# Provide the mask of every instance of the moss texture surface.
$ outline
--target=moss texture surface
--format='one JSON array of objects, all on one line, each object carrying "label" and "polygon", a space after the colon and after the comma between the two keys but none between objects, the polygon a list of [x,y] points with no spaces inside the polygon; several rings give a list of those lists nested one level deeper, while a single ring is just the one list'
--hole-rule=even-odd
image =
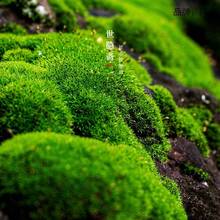
[{"label": "moss texture surface", "polygon": [[[30,22],[41,22],[60,33],[28,34],[26,28],[12,22],[0,27],[0,202],[0,209],[11,219],[50,219],[141,219],[182,220],[187,218],[183,207],[179,189],[173,180],[159,175],[154,162],[165,164],[169,159],[168,155],[172,151],[171,140],[178,138],[184,138],[194,144],[201,157],[208,158],[214,150],[220,150],[220,125],[217,119],[219,107],[213,110],[204,96],[200,97],[206,105],[195,104],[186,106],[176,105],[175,96],[164,86],[156,83],[151,70],[172,79],[181,86],[209,91],[215,101],[220,100],[220,82],[214,76],[211,60],[204,50],[185,34],[183,21],[177,17],[173,16],[174,2],[157,0],[154,5],[148,0],[126,0],[122,2],[115,0],[76,0],[48,0],[53,16],[39,17],[36,10],[39,2],[26,0],[16,1],[2,1],[0,6],[16,8],[19,15],[27,19],[23,9],[28,7],[33,15],[28,18]],[[187,163],[184,172],[188,175],[197,175],[203,181],[208,181],[210,175],[200,167]],[[113,30],[115,45],[113,51],[114,59],[111,63],[105,59],[108,53],[106,46],[107,41],[106,30]],[[123,44],[126,51],[120,51],[118,44]],[[94,16],[97,12],[106,14],[108,16]],[[14,209],[15,215],[10,214]],[[22,198],[21,202],[15,198]]]}]

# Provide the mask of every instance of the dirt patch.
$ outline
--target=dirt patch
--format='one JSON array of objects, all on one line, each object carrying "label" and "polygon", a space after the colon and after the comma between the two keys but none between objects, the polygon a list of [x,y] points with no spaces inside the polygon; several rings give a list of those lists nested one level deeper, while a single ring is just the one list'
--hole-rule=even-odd
[{"label": "dirt patch", "polygon": [[[183,138],[170,139],[173,148],[169,155],[169,160],[167,163],[163,164],[157,161],[156,163],[158,168],[161,175],[166,176],[172,179],[179,185],[184,205],[189,218],[193,220],[216,220],[220,219],[220,174],[214,162],[212,157],[205,159],[202,156],[195,145],[195,144]],[[185,163],[190,163],[207,171],[210,177],[208,181],[201,181],[197,176],[193,175],[187,175],[184,170],[183,167]]]}]

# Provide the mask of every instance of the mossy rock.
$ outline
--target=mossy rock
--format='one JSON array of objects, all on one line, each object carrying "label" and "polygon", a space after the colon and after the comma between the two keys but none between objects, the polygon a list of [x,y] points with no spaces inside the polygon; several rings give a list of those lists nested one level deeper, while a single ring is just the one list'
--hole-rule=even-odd
[{"label": "mossy rock", "polygon": [[98,217],[104,219],[177,219],[186,219],[185,214],[180,201],[164,187],[156,173],[152,162],[149,156],[142,149],[136,150],[133,148],[123,145],[119,146],[112,146],[95,140],[50,133],[34,133],[15,137],[13,140],[5,142],[0,149],[0,209],[12,219],[55,219],[92,219]]}]

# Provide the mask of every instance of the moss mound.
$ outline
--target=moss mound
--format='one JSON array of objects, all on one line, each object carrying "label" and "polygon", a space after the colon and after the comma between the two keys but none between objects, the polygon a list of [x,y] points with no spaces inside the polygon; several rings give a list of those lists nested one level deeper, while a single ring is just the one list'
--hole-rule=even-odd
[{"label": "moss mound", "polygon": [[10,50],[9,50],[5,53],[4,54],[2,58],[3,61],[20,61],[33,62],[34,58],[35,60],[35,55],[33,54],[31,50],[27,49],[22,49],[18,48],[20,49]]},{"label": "moss mound", "polygon": [[[106,55],[107,51],[104,48],[104,42],[97,45],[97,39],[101,37],[97,35],[92,36],[90,31],[81,31],[74,35],[68,34],[54,34],[20,37],[11,36],[7,39],[4,35],[0,40],[4,46],[2,49],[4,51],[3,58],[13,50],[13,47],[9,49],[9,41],[19,52],[21,48],[27,48],[32,49],[33,54],[41,53],[41,56],[37,56],[33,63],[45,70],[45,73],[39,73],[27,74],[32,79],[43,79],[47,81],[53,81],[62,93],[65,100],[73,116],[74,123],[73,130],[77,135],[95,138],[117,144],[122,143],[135,146],[138,140],[145,145],[147,150],[151,152],[157,158],[164,160],[170,148],[165,132],[159,110],[153,99],[149,96],[144,94],[141,82],[137,79],[141,79],[144,84],[149,84],[151,79],[146,71],[135,61],[125,54],[114,49],[115,59],[110,67],[107,66]],[[119,68],[119,57],[120,55],[124,66],[123,73]],[[8,82],[12,81],[6,75],[3,81]],[[13,62],[17,62],[21,58],[16,56]],[[14,72],[7,68],[12,73],[8,76],[13,78]],[[6,66],[9,65],[15,66],[12,62],[7,62]],[[15,74],[17,75],[27,77],[23,74]],[[56,55],[54,57],[54,51],[56,51]],[[21,57],[24,55],[22,51]]]},{"label": "moss mound", "polygon": [[9,131],[13,134],[24,133],[32,131],[51,131],[65,133],[70,133],[71,131],[72,118],[70,113],[63,100],[61,95],[55,86],[51,83],[38,80],[40,81],[18,81],[10,83],[0,89],[0,133],[1,139],[4,139],[4,134]]},{"label": "moss mound", "polygon": [[5,142],[0,149],[0,185],[1,189],[0,196],[0,208],[12,219],[90,219],[98,218],[106,219],[187,219],[179,201],[164,188],[156,174],[151,159],[141,150],[135,150],[134,148],[123,146],[111,146],[95,140],[48,133],[35,133],[15,137],[13,140]]},{"label": "moss mound", "polygon": [[6,62],[0,62],[0,85],[3,86],[8,84],[9,83],[17,81],[28,80],[41,79],[45,78],[45,74],[47,73],[46,69],[43,68],[23,61],[12,61],[8,62],[4,61]]}]

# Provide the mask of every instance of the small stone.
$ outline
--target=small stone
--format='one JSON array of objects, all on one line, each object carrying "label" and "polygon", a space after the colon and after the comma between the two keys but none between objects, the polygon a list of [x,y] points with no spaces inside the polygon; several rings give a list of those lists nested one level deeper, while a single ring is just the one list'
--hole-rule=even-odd
[{"label": "small stone", "polygon": [[204,94],[201,96],[201,100],[206,104],[210,104],[210,103],[209,99],[208,101],[205,95]]},{"label": "small stone", "polygon": [[208,187],[209,186],[207,182],[202,182],[202,185],[206,187]]}]

